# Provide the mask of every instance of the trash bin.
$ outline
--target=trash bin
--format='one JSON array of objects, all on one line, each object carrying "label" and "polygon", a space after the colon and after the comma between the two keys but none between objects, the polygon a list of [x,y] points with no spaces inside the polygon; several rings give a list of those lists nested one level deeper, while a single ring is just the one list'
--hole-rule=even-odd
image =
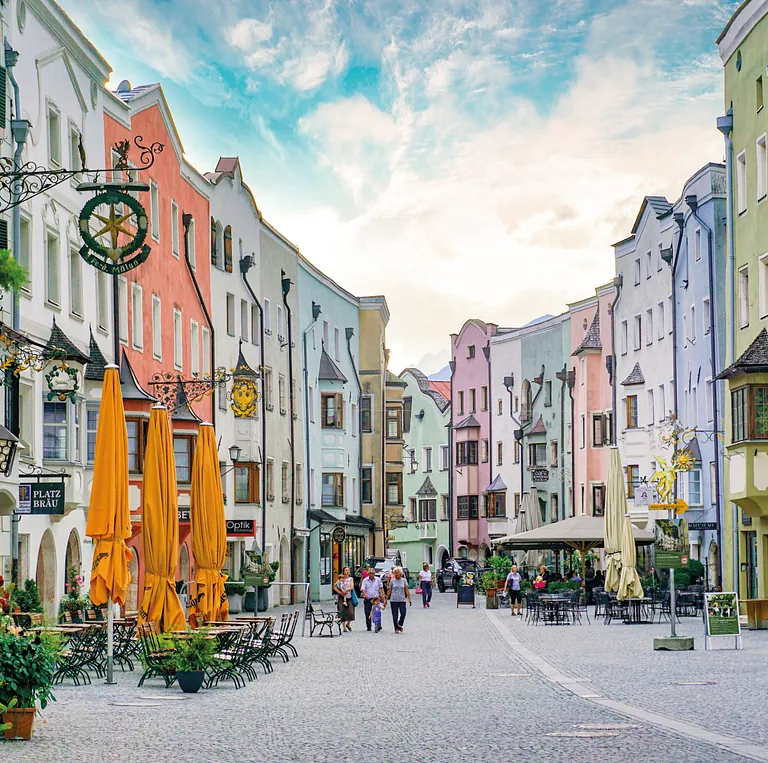
[{"label": "trash bin", "polygon": [[269,586],[261,586],[257,588],[258,595],[257,600],[258,612],[266,612],[269,607]]},{"label": "trash bin", "polygon": [[243,606],[244,611],[249,612],[256,612],[256,606],[257,590],[248,590],[245,595],[244,608]]}]

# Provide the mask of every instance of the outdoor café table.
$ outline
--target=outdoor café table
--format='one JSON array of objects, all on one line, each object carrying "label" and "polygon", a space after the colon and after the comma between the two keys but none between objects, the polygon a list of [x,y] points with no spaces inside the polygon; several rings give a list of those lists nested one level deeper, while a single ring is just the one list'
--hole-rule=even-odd
[{"label": "outdoor caf\u00e9 table", "polygon": [[541,610],[541,620],[546,624],[553,624],[557,625],[569,623],[569,613],[570,599],[561,596],[549,594],[542,594],[539,599]]},{"label": "outdoor caf\u00e9 table", "polygon": [[641,598],[629,598],[622,601],[622,619],[624,624],[649,624],[653,622],[653,611],[651,607],[652,601],[651,597],[643,597]]}]

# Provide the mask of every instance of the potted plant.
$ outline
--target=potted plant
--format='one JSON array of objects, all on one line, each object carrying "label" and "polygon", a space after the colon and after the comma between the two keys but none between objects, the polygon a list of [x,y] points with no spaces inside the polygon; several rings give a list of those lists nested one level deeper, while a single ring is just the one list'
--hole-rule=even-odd
[{"label": "potted plant", "polygon": [[15,588],[11,594],[11,603],[12,611],[17,612],[25,612],[38,613],[43,611],[43,609],[37,585],[34,579],[27,579],[24,584],[24,588]]},{"label": "potted plant", "polygon": [[176,673],[176,677],[183,692],[188,693],[197,693],[203,684],[205,677],[205,670],[215,664],[216,639],[210,637],[208,629],[202,628],[195,630],[188,630],[185,638],[172,637],[174,653],[168,659]]},{"label": "potted plant", "polygon": [[496,584],[496,573],[492,570],[487,570],[481,577],[481,584],[485,590],[486,600],[486,608],[497,608],[496,603],[496,595],[497,591]]},{"label": "potted plant", "polygon": [[18,635],[13,628],[0,632],[0,704],[4,709],[0,719],[3,724],[11,724],[3,731],[6,739],[20,738],[28,741],[31,737],[38,701],[41,709],[45,709],[49,701],[54,699],[52,691],[55,662],[55,657],[49,646],[38,637]]},{"label": "potted plant", "polygon": [[225,589],[228,599],[230,614],[237,614],[242,612],[243,602],[243,597],[245,594],[245,586],[242,582],[232,581],[227,581],[225,584]]},{"label": "potted plant", "polygon": [[495,577],[495,587],[503,590],[506,585],[506,579],[513,566],[513,561],[511,557],[507,556],[491,556],[486,561]]},{"label": "potted plant", "polygon": [[[268,590],[275,578],[280,565],[279,561],[269,562],[267,553],[261,554],[254,551],[246,551],[241,576],[244,580],[246,585],[255,587],[257,592],[256,610],[265,612],[268,608]],[[248,595],[246,597],[246,609],[249,609]]]}]

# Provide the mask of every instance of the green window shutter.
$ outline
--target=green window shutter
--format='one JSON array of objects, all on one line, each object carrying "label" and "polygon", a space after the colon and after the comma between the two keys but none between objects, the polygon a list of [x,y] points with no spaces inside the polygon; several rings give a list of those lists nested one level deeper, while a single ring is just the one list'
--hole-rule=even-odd
[{"label": "green window shutter", "polygon": [[6,126],[7,114],[7,91],[6,86],[7,82],[6,71],[5,67],[0,67],[0,129],[4,130]]},{"label": "green window shutter", "polygon": [[8,222],[5,220],[0,220],[0,249],[8,249],[8,243],[9,245],[8,236]]}]

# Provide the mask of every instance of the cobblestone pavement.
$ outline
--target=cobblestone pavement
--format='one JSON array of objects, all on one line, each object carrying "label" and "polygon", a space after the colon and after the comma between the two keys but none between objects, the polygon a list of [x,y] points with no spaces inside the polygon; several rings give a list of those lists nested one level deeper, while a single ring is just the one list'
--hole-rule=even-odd
[{"label": "cobblestone pavement", "polygon": [[[247,761],[352,761],[446,763],[485,760],[546,763],[598,760],[602,762],[737,761],[750,759],[631,719],[590,702],[555,684],[514,653],[493,618],[498,615],[464,607],[457,609],[452,594],[436,594],[432,608],[424,610],[418,602],[408,611],[404,635],[394,635],[388,610],[385,614],[385,630],[378,634],[366,632],[359,612],[353,633],[330,639],[296,638],[300,656],[238,691],[228,685],[187,697],[175,686],[167,690],[156,679],[137,690],[138,674],[117,673],[118,685],[109,687],[97,680],[89,687],[60,686],[56,690],[57,699],[37,721],[33,742],[0,744],[2,763],[84,762]],[[556,652],[562,644],[567,665],[582,642],[588,650],[597,650],[612,674],[619,673],[622,653],[626,670],[636,657],[631,644],[617,646],[626,629],[619,627],[536,629],[505,623],[521,637],[535,636],[534,647]],[[643,692],[653,691],[665,675],[658,672],[637,675],[635,702]],[[698,704],[714,696],[709,687],[685,687],[687,701]],[[619,729],[577,729],[576,724],[621,724]],[[592,677],[592,667],[584,661],[582,669]],[[611,635],[609,644],[596,636]]]},{"label": "cobblestone pavement", "polygon": [[742,736],[768,748],[768,720],[765,715],[765,704],[768,697],[768,672],[765,668],[768,651],[768,631],[742,631],[742,651],[733,650],[734,638],[713,639],[716,650],[705,651],[704,628],[701,618],[681,618],[676,627],[678,635],[694,636],[696,650],[687,652],[654,652],[652,638],[670,635],[670,624],[666,621],[652,625],[625,625],[615,620],[607,627],[600,620],[587,624],[563,627],[525,625],[523,618],[511,618],[509,609],[501,609],[498,614],[513,635],[557,667],[607,696],[728,734]]}]

